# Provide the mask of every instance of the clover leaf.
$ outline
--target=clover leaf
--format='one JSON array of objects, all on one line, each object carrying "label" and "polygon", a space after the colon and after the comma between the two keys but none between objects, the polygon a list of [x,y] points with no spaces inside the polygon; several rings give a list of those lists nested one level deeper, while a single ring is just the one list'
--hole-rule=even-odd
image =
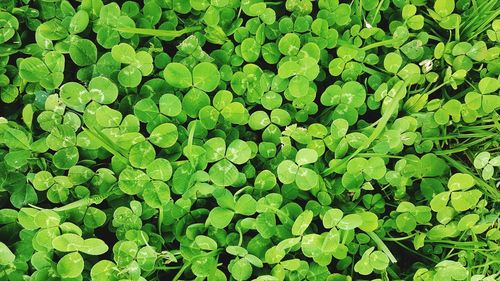
[{"label": "clover leaf", "polygon": [[[497,280],[500,269],[493,256],[500,236],[496,203],[500,197],[497,186],[498,149],[499,67],[500,24],[497,1],[474,0],[394,1],[365,0],[351,2],[331,0],[243,1],[215,0],[127,1],[3,1],[0,5],[0,232],[0,280],[30,279],[140,281],[153,279],[206,280]],[[409,257],[415,266],[406,266],[404,258]]]},{"label": "clover leaf", "polygon": [[371,274],[375,270],[383,270],[387,267],[389,263],[389,259],[383,252],[379,251],[374,251],[373,247],[366,250],[363,254],[362,258],[355,264],[354,269],[357,272],[363,275],[367,275]]}]

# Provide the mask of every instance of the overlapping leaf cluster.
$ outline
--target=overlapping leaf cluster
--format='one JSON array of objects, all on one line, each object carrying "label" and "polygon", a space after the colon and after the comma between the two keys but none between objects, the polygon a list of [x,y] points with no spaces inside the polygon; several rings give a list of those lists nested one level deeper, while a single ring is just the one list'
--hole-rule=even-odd
[{"label": "overlapping leaf cluster", "polygon": [[285,280],[498,280],[499,264],[498,168],[500,164],[499,147],[500,24],[498,0],[161,0],[131,1],[3,0],[0,9],[0,280],[259,280],[264,281]]}]

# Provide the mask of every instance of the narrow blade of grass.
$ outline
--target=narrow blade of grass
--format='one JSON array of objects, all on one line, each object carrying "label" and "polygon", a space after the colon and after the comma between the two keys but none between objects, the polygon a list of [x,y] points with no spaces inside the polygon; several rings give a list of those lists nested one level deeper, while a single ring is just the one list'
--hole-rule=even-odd
[{"label": "narrow blade of grass", "polygon": [[171,37],[178,37],[184,35],[184,34],[196,31],[201,30],[201,26],[192,26],[194,27],[189,27],[179,30],[167,30],[153,29],[137,28],[133,28],[125,27],[115,28],[116,31],[121,32],[128,33],[132,33],[145,36]]}]

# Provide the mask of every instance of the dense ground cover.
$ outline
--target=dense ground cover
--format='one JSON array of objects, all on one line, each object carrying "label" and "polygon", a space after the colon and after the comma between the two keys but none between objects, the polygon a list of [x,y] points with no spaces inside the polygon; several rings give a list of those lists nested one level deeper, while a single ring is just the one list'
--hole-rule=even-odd
[{"label": "dense ground cover", "polygon": [[500,0],[161,0],[131,1],[1,0],[0,5],[0,280],[261,280],[437,280],[497,281],[500,273],[498,200],[499,132]]}]

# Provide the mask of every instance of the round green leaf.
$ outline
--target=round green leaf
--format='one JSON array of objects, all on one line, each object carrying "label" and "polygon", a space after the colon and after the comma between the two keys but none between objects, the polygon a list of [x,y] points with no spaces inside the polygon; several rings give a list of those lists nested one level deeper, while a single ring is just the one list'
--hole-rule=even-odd
[{"label": "round green leaf", "polygon": [[319,182],[318,175],[314,170],[307,168],[303,167],[299,167],[297,171],[296,178],[295,180],[298,187],[302,190],[309,190],[318,186]]},{"label": "round green leaf", "polygon": [[247,123],[249,119],[249,113],[248,111],[241,103],[237,102],[233,102],[224,108],[221,112],[222,116],[231,123],[239,125],[243,125]]},{"label": "round green leaf", "polygon": [[475,182],[473,177],[468,174],[459,173],[455,173],[457,174],[452,175],[449,180],[448,183],[448,187],[450,191],[465,190],[469,189],[470,188],[475,185]]},{"label": "round green leaf", "polygon": [[292,226],[292,234],[298,236],[302,235],[312,221],[314,215],[312,211],[310,210],[306,210],[300,214],[297,218]]},{"label": "round green leaf", "polygon": [[259,130],[263,129],[268,126],[271,122],[271,121],[267,113],[263,111],[256,111],[251,114],[249,118],[248,123],[249,127],[253,130]]},{"label": "round green leaf", "polygon": [[261,47],[254,38],[250,37],[251,38],[246,38],[241,44],[241,54],[244,60],[251,63],[257,61],[258,57],[259,58]]},{"label": "round green leaf", "polygon": [[97,59],[97,49],[93,42],[87,39],[80,39],[71,44],[69,49],[69,53],[71,58],[76,65],[81,66],[87,66],[96,63]]},{"label": "round green leaf", "polygon": [[493,78],[489,77],[486,77],[481,79],[478,86],[479,86],[479,89],[482,94],[489,94],[497,91],[499,87],[499,83],[498,79]]},{"label": "round green leaf", "polygon": [[215,207],[215,208],[211,210],[209,214],[207,219],[210,224],[216,228],[222,229],[226,227],[231,221],[234,215],[234,212],[230,210],[220,207]]},{"label": "round green leaf", "polygon": [[173,169],[171,163],[166,159],[161,158],[157,158],[147,165],[146,172],[149,177],[155,180],[166,181],[168,181],[171,177],[173,173]]},{"label": "round green leaf", "polygon": [[155,251],[153,247],[149,246],[144,246],[138,251],[136,259],[140,268],[146,271],[150,271],[154,270],[155,263],[156,263],[158,253]]},{"label": "round green leaf", "polygon": [[126,194],[133,195],[138,194],[142,192],[145,186],[150,180],[146,174],[139,170],[135,170],[132,168],[128,167],[121,172],[119,176],[119,180],[118,185],[120,189]]},{"label": "round green leaf", "polygon": [[60,169],[64,169],[65,170],[69,169],[75,165],[76,165],[79,159],[79,153],[77,148],[73,146],[74,147],[67,147],[57,151],[54,155],[53,157],[53,161],[54,165]]},{"label": "round green leaf", "polygon": [[318,155],[316,151],[312,149],[306,148],[302,149],[300,149],[297,153],[295,159],[295,161],[299,166],[307,164],[315,163],[318,159]]},{"label": "round green leaf", "polygon": [[142,79],[142,75],[140,70],[134,66],[130,65],[122,69],[118,74],[118,80],[121,85],[125,87],[137,87],[140,83]]},{"label": "round green leaf", "polygon": [[403,232],[409,233],[413,231],[416,227],[416,221],[414,217],[414,216],[409,213],[404,213],[397,216],[396,220],[396,224],[399,230]]},{"label": "round green leaf", "polygon": [[218,69],[214,64],[206,62],[202,62],[197,65],[193,68],[193,86],[198,88],[206,92],[210,92],[216,89],[219,84],[220,79],[220,75]]},{"label": "round green leaf", "polygon": [[0,241],[0,265],[5,266],[10,264],[14,262],[15,258],[15,256],[12,252],[4,243]]},{"label": "round green leaf", "polygon": [[238,179],[239,173],[237,168],[232,163],[225,159],[223,159],[212,166],[209,170],[210,180],[215,184],[221,186],[230,186],[234,184]]},{"label": "round green leaf", "polygon": [[290,56],[295,55],[299,52],[300,46],[300,39],[298,35],[294,33],[287,33],[279,40],[278,47],[280,52],[284,55]]},{"label": "round green leaf", "polygon": [[154,181],[147,184],[145,187],[143,194],[144,201],[152,208],[161,208],[163,204],[166,204],[171,199],[170,190],[167,184],[163,182],[158,181]]},{"label": "round green leaf", "polygon": [[144,141],[133,145],[130,150],[128,156],[130,163],[133,167],[140,168],[145,168],[156,158],[156,153],[154,148],[148,141]]},{"label": "round green leaf", "polygon": [[114,46],[111,50],[111,54],[114,60],[121,63],[127,64],[131,64],[135,59],[135,51],[133,47],[126,43],[121,43],[119,44]]},{"label": "round green leaf", "polygon": [[170,123],[165,123],[156,127],[151,133],[149,137],[149,141],[154,144],[162,148],[167,148],[173,146],[177,141],[178,137],[178,133],[177,128],[174,124]]},{"label": "round green leaf", "polygon": [[82,256],[78,252],[74,252],[66,255],[61,258],[57,264],[57,273],[63,278],[75,278],[81,275],[84,267],[84,261]]},{"label": "round green leaf", "polygon": [[227,148],[226,153],[226,158],[230,161],[236,164],[240,165],[245,163],[250,159],[251,155],[251,149],[249,145],[244,141],[238,139],[231,142]]},{"label": "round green leaf", "polygon": [[68,30],[71,34],[77,34],[84,31],[87,27],[89,22],[89,17],[88,13],[84,10],[79,10],[79,11],[75,13],[71,19]]},{"label": "round green leaf", "polygon": [[52,240],[52,246],[55,250],[63,252],[68,252],[79,251],[82,247],[84,244],[84,239],[79,235],[78,235],[71,233],[66,233],[59,236],[57,237]]},{"label": "round green leaf", "polygon": [[348,230],[361,226],[363,221],[360,215],[356,214],[350,214],[345,216],[338,222],[337,226],[339,229]]},{"label": "round green leaf", "polygon": [[92,99],[97,102],[101,104],[110,104],[114,102],[118,96],[118,89],[116,85],[112,81],[105,77],[94,77],[89,83],[89,93]]},{"label": "round green leaf", "polygon": [[79,111],[83,111],[86,104],[90,102],[91,96],[85,87],[78,83],[72,82],[68,82],[60,87],[60,96],[62,100],[67,106]]},{"label": "round green leaf", "polygon": [[165,80],[172,86],[178,88],[186,88],[192,86],[193,81],[192,80],[191,71],[187,67],[182,64],[178,63],[169,63],[163,72]]},{"label": "round green leaf", "polygon": [[109,248],[106,243],[102,240],[97,238],[88,238],[83,241],[83,245],[82,246],[79,250],[84,253],[90,255],[101,255],[107,252]]},{"label": "round green leaf", "polygon": [[36,82],[40,81],[42,77],[46,77],[50,74],[49,70],[42,60],[34,57],[30,57],[22,60],[19,66],[19,75],[25,80],[29,82]]},{"label": "round green leaf", "polygon": [[204,107],[210,104],[210,98],[205,92],[201,90],[196,88],[192,88],[187,94],[185,94],[183,99],[182,100],[182,107],[187,115],[194,118],[199,116],[198,115],[200,110]]},{"label": "round green leaf", "polygon": [[451,14],[453,11],[455,7],[455,1],[453,0],[436,0],[434,4],[434,9],[437,14],[442,17],[445,17]]},{"label": "round green leaf", "polygon": [[120,124],[122,120],[122,113],[119,111],[111,108],[107,106],[101,106],[96,110],[95,115],[95,117],[97,121],[98,124],[103,127],[118,127]]},{"label": "round green leaf", "polygon": [[233,264],[232,265],[230,271],[231,272],[231,276],[236,280],[246,280],[251,277],[252,271],[252,267],[250,263],[245,259],[239,259]]},{"label": "round green leaf", "polygon": [[93,266],[90,273],[92,280],[99,281],[114,281],[119,280],[115,277],[116,271],[115,273],[116,264],[110,261],[106,260],[100,260],[100,261],[93,265]]},{"label": "round green leaf", "polygon": [[402,63],[402,59],[400,55],[396,53],[392,52],[386,55],[384,59],[384,67],[388,72],[393,73],[397,73]]},{"label": "round green leaf", "polygon": [[195,242],[196,244],[200,249],[208,251],[212,251],[217,249],[217,242],[211,238],[207,236],[203,235],[198,235],[197,237],[196,235]]},{"label": "round green leaf", "polygon": [[271,190],[276,184],[276,178],[274,174],[270,171],[268,170],[264,170],[259,173],[255,179],[255,181],[254,185],[256,189],[267,190]]},{"label": "round green leaf", "polygon": [[284,160],[278,165],[277,170],[278,178],[282,183],[286,184],[290,184],[294,182],[299,168],[293,161],[289,160]]},{"label": "round green leaf", "polygon": [[182,111],[182,105],[180,99],[176,96],[172,94],[165,94],[160,97],[159,104],[160,112],[165,115],[170,117],[174,117],[179,115]]},{"label": "round green leaf", "polygon": [[370,264],[374,269],[379,270],[383,270],[387,268],[389,264],[389,259],[385,253],[380,251],[373,251],[370,255]]},{"label": "round green leaf", "polygon": [[134,113],[135,115],[140,121],[145,122],[151,122],[156,119],[159,113],[159,111],[158,107],[155,102],[151,99],[150,98],[146,98],[139,101],[134,105]]}]

